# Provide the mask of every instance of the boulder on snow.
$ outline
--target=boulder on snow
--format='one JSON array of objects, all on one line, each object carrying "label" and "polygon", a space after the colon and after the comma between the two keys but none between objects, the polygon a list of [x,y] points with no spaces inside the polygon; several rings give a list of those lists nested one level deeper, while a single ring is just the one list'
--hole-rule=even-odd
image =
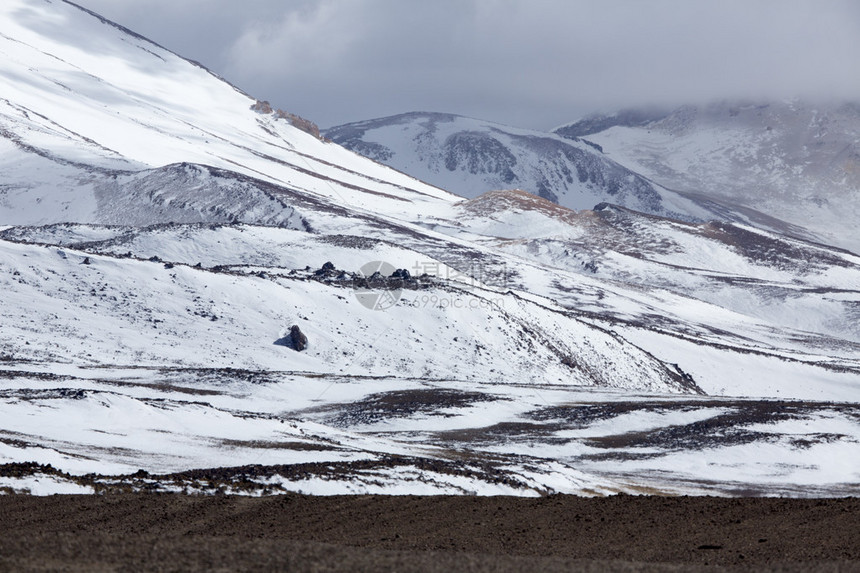
[{"label": "boulder on snow", "polygon": [[307,337],[301,330],[298,325],[293,325],[290,330],[290,338],[293,344],[293,348],[297,351],[302,351],[307,348],[308,341]]},{"label": "boulder on snow", "polygon": [[314,272],[314,277],[330,277],[335,275],[337,271],[333,263],[329,262],[325,262],[321,268]]},{"label": "boulder on snow", "polygon": [[300,352],[306,349],[308,344],[308,340],[305,334],[303,333],[298,325],[292,325],[289,334],[275,341],[274,344],[287,347]]}]

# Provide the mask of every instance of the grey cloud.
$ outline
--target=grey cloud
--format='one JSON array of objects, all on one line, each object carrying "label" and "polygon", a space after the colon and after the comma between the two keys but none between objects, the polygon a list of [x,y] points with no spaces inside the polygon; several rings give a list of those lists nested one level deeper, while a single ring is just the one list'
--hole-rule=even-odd
[{"label": "grey cloud", "polygon": [[526,127],[549,128],[594,110],[646,104],[676,104],[733,97],[827,97],[860,100],[860,77],[853,71],[860,56],[860,5],[850,0],[617,0],[613,1],[567,0],[325,0],[314,1],[246,0],[240,3],[226,0],[78,0],[82,4],[141,33],[187,57],[200,61],[251,93],[325,126],[412,110],[449,111]]}]

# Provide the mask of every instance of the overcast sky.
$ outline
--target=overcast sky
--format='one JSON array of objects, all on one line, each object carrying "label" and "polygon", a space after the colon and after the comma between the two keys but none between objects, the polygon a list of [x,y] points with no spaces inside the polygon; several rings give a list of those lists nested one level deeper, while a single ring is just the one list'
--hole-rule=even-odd
[{"label": "overcast sky", "polygon": [[722,98],[817,98],[860,99],[860,2],[853,0],[73,0],[190,59],[197,60],[256,97],[314,121],[323,127],[410,111],[451,112],[527,128],[546,129],[577,119],[586,113],[636,105],[693,103]]}]

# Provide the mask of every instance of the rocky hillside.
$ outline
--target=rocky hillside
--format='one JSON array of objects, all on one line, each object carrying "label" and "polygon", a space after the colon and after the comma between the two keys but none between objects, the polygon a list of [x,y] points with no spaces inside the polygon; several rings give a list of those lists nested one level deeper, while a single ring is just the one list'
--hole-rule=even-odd
[{"label": "rocky hillside", "polygon": [[391,117],[348,124],[324,130],[325,136],[349,149],[467,198],[473,198],[487,191],[502,189],[520,189],[573,209],[587,209],[604,200],[654,214],[690,217],[695,208],[628,169],[605,157],[599,147],[586,140],[563,138],[553,134],[526,130],[449,114],[431,113],[409,113]]}]

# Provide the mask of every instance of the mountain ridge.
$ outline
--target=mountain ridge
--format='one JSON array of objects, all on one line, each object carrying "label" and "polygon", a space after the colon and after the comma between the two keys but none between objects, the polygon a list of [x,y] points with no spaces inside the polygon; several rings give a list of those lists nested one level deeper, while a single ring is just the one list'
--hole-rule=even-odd
[{"label": "mountain ridge", "polygon": [[457,190],[464,197],[471,198],[490,190],[516,187],[575,209],[588,208],[606,198],[637,208],[667,215],[675,213],[661,204],[662,199],[647,181],[630,171],[607,160],[588,143],[577,140],[572,142],[550,134],[521,129],[444,113],[412,112],[375,120],[357,122],[323,130],[326,137],[361,154],[445,188]]}]

